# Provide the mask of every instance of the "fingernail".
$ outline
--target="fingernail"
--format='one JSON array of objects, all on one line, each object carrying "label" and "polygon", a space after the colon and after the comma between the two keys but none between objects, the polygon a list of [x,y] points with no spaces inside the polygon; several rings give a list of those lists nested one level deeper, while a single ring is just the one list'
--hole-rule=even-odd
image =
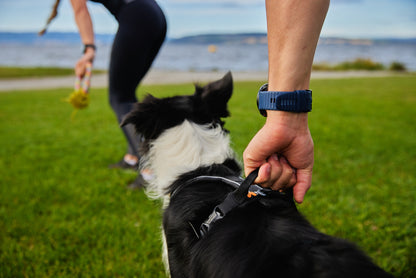
[{"label": "fingernail", "polygon": [[279,158],[277,154],[274,154],[270,157],[276,161],[279,161]]}]

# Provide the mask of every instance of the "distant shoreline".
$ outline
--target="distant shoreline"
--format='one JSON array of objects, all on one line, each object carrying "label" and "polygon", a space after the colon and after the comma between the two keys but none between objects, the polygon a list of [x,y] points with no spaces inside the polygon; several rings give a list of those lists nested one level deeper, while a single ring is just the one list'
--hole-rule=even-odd
[{"label": "distant shoreline", "polygon": [[[168,38],[154,61],[153,67],[157,69],[187,71],[224,71],[229,69],[233,71],[267,71],[268,63],[267,36],[263,33],[243,33],[239,34],[209,34],[184,37],[176,39]],[[5,65],[20,67],[49,67],[72,68],[75,62],[80,56],[82,43],[77,33],[68,33],[50,32],[41,37],[31,33],[0,33],[0,45],[2,49],[0,56],[1,65]],[[314,64],[323,64],[331,67],[346,62],[354,61],[358,59],[370,60],[387,68],[393,63],[399,63],[403,65],[410,71],[416,71],[416,56],[414,50],[416,46],[416,38],[361,38],[353,39],[349,38],[321,37],[314,58]],[[108,69],[112,44],[112,35],[96,34],[97,54],[94,64],[94,68],[104,70]]]},{"label": "distant shoreline", "polygon": [[[165,42],[178,43],[189,43],[212,44],[235,43],[258,43],[262,44],[268,42],[266,41],[267,33],[261,32],[237,32],[233,33],[204,33],[192,35],[187,35],[179,37],[168,37]],[[36,32],[31,32],[27,31],[23,32],[4,31],[0,31],[0,42],[9,42],[18,40],[22,40],[29,43],[35,41],[46,41],[59,39],[59,41],[77,43],[81,43],[79,33],[75,32],[48,32],[40,38]],[[320,36],[320,43],[329,44],[353,44],[384,43],[388,42],[403,43],[416,43],[416,37],[361,37],[335,36]],[[111,43],[114,37],[114,33],[96,33],[96,41],[103,43]]]},{"label": "distant shoreline", "polygon": [[[140,84],[145,85],[168,84],[197,83],[204,83],[218,79],[222,77],[225,71],[178,71],[151,69]],[[8,79],[0,80],[0,91],[31,90],[36,90],[62,88],[72,88],[75,80],[74,76],[66,76],[62,77],[52,77],[30,78]],[[340,71],[332,72],[314,71],[312,74],[312,79],[334,79],[355,78],[372,77],[377,78],[391,76],[406,76],[413,73],[400,73],[388,71]],[[263,71],[252,71],[236,72],[232,71],[234,81],[254,81],[265,82],[267,79],[267,72]],[[108,83],[108,78],[107,74],[97,74],[92,77],[91,86],[97,88],[106,88]]]}]

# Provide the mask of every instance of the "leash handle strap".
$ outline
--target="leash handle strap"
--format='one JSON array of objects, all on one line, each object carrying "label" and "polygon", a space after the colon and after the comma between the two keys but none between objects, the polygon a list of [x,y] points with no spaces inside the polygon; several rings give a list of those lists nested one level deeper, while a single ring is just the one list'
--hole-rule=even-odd
[{"label": "leash handle strap", "polygon": [[202,237],[206,236],[210,229],[212,225],[217,221],[221,219],[229,212],[240,205],[246,200],[248,191],[251,186],[258,175],[258,169],[256,169],[247,176],[247,177],[237,189],[227,195],[227,196],[222,203],[215,207],[213,211],[210,215],[207,220],[202,223],[200,227],[200,233]]},{"label": "leash handle strap", "polygon": [[254,182],[254,181],[257,177],[259,172],[259,169],[256,169],[250,173],[242,183],[239,188],[238,188],[230,194],[235,198],[236,202],[241,203],[245,200],[246,197],[250,187]]},{"label": "leash handle strap", "polygon": [[82,78],[79,76],[77,76],[75,81],[74,88],[75,91],[82,90],[82,92],[87,93],[88,93],[90,87],[92,71],[92,65],[91,63],[87,63],[86,66],[86,71],[84,77]]}]

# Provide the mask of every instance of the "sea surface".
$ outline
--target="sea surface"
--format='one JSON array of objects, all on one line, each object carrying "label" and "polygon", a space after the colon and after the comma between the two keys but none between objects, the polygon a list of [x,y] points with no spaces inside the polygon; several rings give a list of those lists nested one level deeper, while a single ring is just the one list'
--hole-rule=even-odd
[{"label": "sea surface", "polygon": [[[163,46],[153,65],[154,68],[165,70],[198,71],[230,70],[235,71],[266,71],[268,64],[267,45],[263,44],[231,43],[221,43],[215,45],[215,52],[210,52],[211,44],[205,43],[182,42],[175,40],[167,40]],[[39,38],[35,33],[0,33],[0,66],[43,67],[49,66],[64,67],[73,67],[76,61],[81,56],[82,46],[78,34],[74,33],[51,33]],[[321,40],[316,51],[314,63],[324,63],[335,64],[346,61],[350,61],[360,58],[369,59],[381,63],[387,67],[393,62],[399,62],[405,65],[408,70],[416,71],[416,40],[391,40],[387,40],[347,42],[340,40]],[[94,66],[95,68],[104,69],[108,68],[113,35],[96,35],[96,42],[98,51]]]}]

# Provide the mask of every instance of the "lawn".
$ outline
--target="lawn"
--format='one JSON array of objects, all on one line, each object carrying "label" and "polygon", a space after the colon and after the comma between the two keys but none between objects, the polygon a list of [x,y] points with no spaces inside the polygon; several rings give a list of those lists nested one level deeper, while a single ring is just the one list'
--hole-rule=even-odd
[{"label": "lawn", "polygon": [[[5,79],[33,78],[46,77],[72,76],[74,73],[74,68],[45,67],[16,67],[0,66],[0,80]],[[102,73],[106,71],[101,70],[93,69],[93,73]]]},{"label": "lawn", "polygon": [[[134,172],[108,169],[108,165],[119,160],[125,151],[125,144],[109,106],[105,89],[92,88],[90,108],[78,112],[71,120],[72,107],[62,100],[68,96],[72,89],[8,92],[0,93],[0,239],[0,277],[165,277],[160,256],[160,202],[148,200],[142,191],[130,191],[124,187],[136,177]],[[336,80],[313,80],[311,86],[314,93],[313,111],[310,115],[310,127],[315,144],[315,161],[313,185],[299,209],[321,231],[353,241],[369,254],[375,262],[397,277],[416,277],[416,88],[415,75],[404,77],[350,79]],[[255,96],[260,82],[237,82],[230,104],[231,117],[225,125],[231,132],[233,146],[240,158],[247,143],[264,121],[255,108]],[[191,84],[144,86],[137,91],[140,97],[147,91],[159,96],[189,93],[194,90]]]}]

